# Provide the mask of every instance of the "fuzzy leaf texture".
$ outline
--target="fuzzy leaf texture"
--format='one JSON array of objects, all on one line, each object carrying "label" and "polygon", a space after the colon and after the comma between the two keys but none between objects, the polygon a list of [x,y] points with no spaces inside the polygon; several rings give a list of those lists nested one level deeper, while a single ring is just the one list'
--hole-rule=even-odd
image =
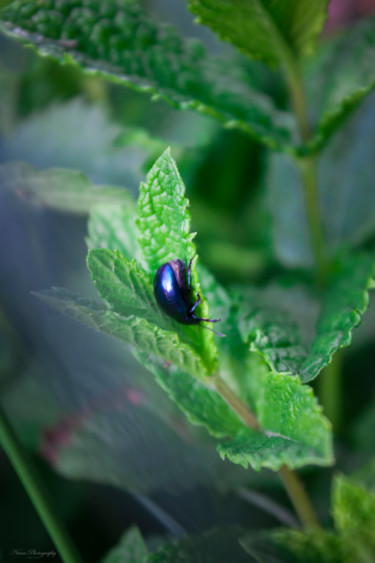
[{"label": "fuzzy leaf texture", "polygon": [[[196,249],[192,241],[194,234],[190,233],[191,218],[188,209],[189,203],[185,196],[185,188],[175,163],[168,148],[155,163],[147,175],[147,183],[141,184],[137,208],[138,212],[137,224],[139,229],[139,240],[146,262],[153,277],[159,267],[170,260],[177,259],[183,260],[187,266],[196,255]],[[200,327],[194,327],[185,327],[185,331],[194,342],[196,348],[206,360],[210,372],[216,371],[218,354],[215,344],[213,333]],[[193,290],[193,295],[199,292],[201,296],[201,302],[196,311],[196,315],[205,318],[209,318],[209,304],[200,290],[195,264],[193,262],[191,272],[191,283]]]},{"label": "fuzzy leaf texture", "polygon": [[373,62],[375,54],[375,16],[371,16],[349,26],[344,32],[322,44],[316,60],[306,69],[305,78],[310,105],[318,122],[317,129],[307,147],[311,152],[320,149],[340,126],[346,117],[352,113],[364,100],[368,94],[374,90],[375,84],[375,72]]},{"label": "fuzzy leaf texture", "polygon": [[268,295],[248,295],[246,301],[241,303],[239,315],[239,326],[242,337],[249,345],[251,350],[261,354],[271,369],[284,373],[298,374],[304,383],[316,378],[322,369],[327,366],[335,352],[342,347],[350,345],[354,328],[359,325],[368,305],[369,299],[368,291],[373,282],[375,261],[373,255],[361,255],[347,259],[334,277],[329,287],[321,298],[319,315],[316,326],[310,326],[308,335],[302,335],[301,329],[293,320],[293,305],[288,312],[275,303],[276,310],[267,307],[265,300]]},{"label": "fuzzy leaf texture", "polygon": [[41,3],[32,3],[27,0],[17,0],[0,13],[1,29],[9,35],[32,47],[42,55],[63,63],[75,62],[86,72],[99,75],[109,80],[126,85],[147,93],[156,98],[162,98],[176,108],[196,110],[216,118],[228,127],[237,127],[275,149],[291,144],[295,127],[289,115],[276,109],[271,100],[253,88],[246,73],[231,62],[226,62],[207,55],[204,47],[198,41],[184,41],[172,26],[159,24],[152,18],[146,15],[138,4],[131,0],[125,0],[120,6],[113,0],[88,0],[83,7],[78,0],[51,0]]},{"label": "fuzzy leaf texture", "polygon": [[276,66],[280,63],[289,63],[291,57],[310,52],[313,48],[316,37],[322,29],[326,16],[328,0],[266,0],[188,0],[190,10],[197,15],[199,22],[207,25],[217,32],[220,38],[231,43],[241,51],[253,58],[259,59],[271,66]]}]

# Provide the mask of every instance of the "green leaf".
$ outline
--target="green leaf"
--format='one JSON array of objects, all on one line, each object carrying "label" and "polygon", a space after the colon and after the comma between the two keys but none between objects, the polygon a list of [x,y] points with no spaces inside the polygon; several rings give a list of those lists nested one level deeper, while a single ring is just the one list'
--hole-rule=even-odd
[{"label": "green leaf", "polygon": [[261,558],[256,560],[289,563],[298,563],[302,561],[309,563],[321,562],[326,563],[367,563],[374,560],[375,550],[375,543],[373,531],[375,524],[375,495],[348,478],[343,476],[336,476],[334,480],[332,497],[333,513],[336,532],[319,529],[313,529],[302,532],[294,530],[279,530],[270,533],[266,532],[260,535],[250,534],[241,538],[241,543],[249,554],[255,557],[270,555],[271,559]]},{"label": "green leaf", "polygon": [[[325,240],[330,254],[336,253],[341,246],[355,246],[375,233],[375,199],[373,187],[372,169],[369,164],[373,158],[374,134],[373,128],[368,126],[375,120],[375,100],[372,96],[335,137],[317,162],[317,177],[319,188],[319,200]],[[312,268],[313,262],[313,252],[308,227],[304,189],[300,174],[291,161],[274,154],[270,161],[270,167],[266,181],[267,191],[267,203],[272,216],[272,236],[275,252],[279,260],[287,266]]]},{"label": "green leaf", "polygon": [[109,310],[97,303],[84,300],[80,296],[63,289],[54,289],[35,293],[38,297],[55,309],[59,310],[94,329],[116,338],[145,353],[180,367],[197,377],[204,378],[207,374],[207,369],[201,357],[190,346],[180,342],[178,335],[173,332],[164,330],[142,318],[133,316],[123,317]]},{"label": "green leaf", "polygon": [[105,248],[114,251],[120,251],[128,260],[135,259],[143,267],[145,267],[145,262],[142,251],[138,241],[138,229],[135,222],[136,216],[136,204],[134,199],[125,206],[120,205],[104,204],[94,207],[91,211],[88,224],[88,236],[87,243],[90,249],[101,248]]},{"label": "green leaf", "polygon": [[196,249],[192,242],[195,235],[190,233],[191,218],[188,209],[189,203],[185,196],[185,187],[180,176],[175,162],[171,156],[168,148],[155,163],[147,175],[147,183],[141,184],[138,202],[138,215],[137,224],[139,228],[139,241],[150,270],[154,274],[161,265],[178,257],[187,264],[196,255]]},{"label": "green leaf", "polygon": [[156,376],[156,379],[161,386],[185,414],[191,423],[206,427],[210,434],[218,438],[237,435],[240,432],[247,432],[247,428],[239,418],[237,414],[233,411],[216,391],[195,378],[191,377],[185,370],[177,369],[171,365],[169,368],[161,367],[158,363],[151,361],[143,354],[137,354],[137,358]]},{"label": "green leaf", "polygon": [[368,536],[366,541],[370,541],[374,555],[375,553],[375,539],[373,533],[375,525],[375,494],[353,480],[341,475],[336,477],[333,488],[333,515],[336,528],[341,534],[345,534],[357,536]]},{"label": "green leaf", "polygon": [[103,300],[117,313],[122,316],[128,316],[132,315],[145,319],[149,322],[158,326],[165,330],[174,331],[179,337],[181,342],[185,342],[193,348],[196,348],[196,352],[202,356],[204,362],[204,347],[196,345],[199,341],[199,327],[186,327],[175,321],[163,313],[157,304],[154,294],[153,286],[149,277],[142,268],[140,268],[135,260],[130,261],[118,251],[113,252],[107,249],[92,249],[88,255],[87,262],[94,284]]},{"label": "green leaf", "polygon": [[340,35],[323,45],[316,62],[308,67],[306,72],[307,90],[310,94],[312,107],[318,106],[317,111],[319,120],[316,132],[308,145],[309,150],[317,150],[323,146],[329,138],[340,126],[345,118],[362,103],[365,98],[375,88],[375,73],[373,65],[373,61],[375,54],[375,17],[371,16],[351,25]]},{"label": "green leaf", "polygon": [[149,563],[229,563],[230,561],[237,563],[251,563],[251,560],[242,547],[239,540],[244,531],[238,527],[233,527],[222,529],[214,529],[201,535],[193,535],[166,544],[160,547],[149,556]]},{"label": "green leaf", "polygon": [[285,464],[292,468],[297,468],[307,464],[328,465],[333,462],[331,429],[329,421],[324,417],[311,389],[302,385],[298,379],[279,374],[272,374],[263,369],[254,369],[241,372],[240,380],[246,379],[246,392],[242,391],[241,399],[252,408],[263,429],[259,432],[250,430],[228,406],[217,392],[178,369],[171,367],[167,369],[147,360],[144,356],[138,356],[141,362],[156,375],[157,380],[193,424],[204,425],[212,435],[218,438],[230,437],[232,441],[221,441],[216,448],[223,459],[227,459],[246,468],[250,466],[257,471],[264,467],[276,471]]},{"label": "green leaf", "polygon": [[[138,217],[136,221],[139,229],[139,240],[144,256],[152,275],[154,275],[159,267],[169,261],[177,258],[183,260],[187,266],[196,255],[196,249],[192,241],[195,235],[190,233],[191,218],[187,208],[189,203],[185,196],[185,188],[175,163],[168,148],[154,164],[147,176],[147,183],[141,184],[138,202]],[[214,340],[213,333],[205,330],[190,331],[191,336],[194,340],[196,349],[201,351],[202,356],[205,357],[211,373],[215,371],[217,367],[218,355]],[[209,309],[207,300],[201,294],[201,302],[197,309],[197,316],[204,318],[209,318]],[[196,294],[201,293],[194,261],[191,270],[191,284]]]},{"label": "green leaf", "polygon": [[329,422],[322,414],[322,410],[309,387],[302,385],[298,378],[293,378],[287,375],[263,372],[255,370],[248,374],[247,383],[247,391],[250,396],[250,404],[254,404],[254,412],[263,429],[263,433],[255,432],[250,432],[246,435],[238,435],[232,442],[218,445],[218,451],[223,458],[228,457],[232,462],[240,464],[246,468],[249,464],[256,470],[266,467],[275,471],[286,465],[291,468],[297,468],[307,464],[328,465],[333,463],[331,426]]},{"label": "green leaf", "polygon": [[241,539],[241,544],[248,553],[259,563],[308,563],[345,563],[349,563],[348,555],[341,539],[335,533],[324,530],[311,529],[303,532],[289,529],[281,529],[276,531],[245,534]]},{"label": "green leaf", "polygon": [[135,2],[128,0],[120,5],[113,0],[107,0],[104,4],[93,0],[86,1],[84,6],[77,0],[52,0],[46,4],[31,3],[27,0],[18,0],[1,12],[2,30],[9,35],[31,46],[41,54],[63,63],[76,63],[87,73],[99,75],[109,80],[129,86],[164,100],[179,109],[192,109],[216,118],[227,126],[240,129],[273,148],[280,148],[292,142],[295,125],[290,116],[276,109],[269,98],[253,89],[245,72],[232,62],[216,59],[207,55],[203,46],[196,41],[183,41],[172,26],[159,24],[145,14]]},{"label": "green leaf", "polygon": [[107,249],[93,249],[88,253],[87,263],[94,284],[103,300],[117,313],[123,316],[128,316],[132,315],[144,318],[152,323],[165,326],[164,317],[158,307],[154,296],[151,282],[144,270],[140,268],[135,260],[129,261],[118,251],[113,252]]},{"label": "green leaf", "polygon": [[21,198],[36,204],[60,211],[81,214],[87,214],[95,205],[112,203],[118,205],[126,205],[134,201],[131,193],[124,189],[117,187],[95,185],[83,173],[71,170],[57,169],[52,169],[41,171],[26,163],[16,162],[10,162],[0,165],[0,188],[11,191]]},{"label": "green leaf", "polygon": [[241,51],[253,58],[259,59],[271,66],[275,66],[286,61],[288,63],[291,57],[312,51],[316,37],[321,31],[326,18],[328,0],[301,0],[297,2],[290,0],[248,0],[244,3],[233,0],[188,0],[190,10],[198,16],[198,22],[205,24],[217,32],[220,38],[231,43]]},{"label": "green leaf", "polygon": [[301,323],[297,324],[293,316],[293,302],[290,298],[294,292],[286,290],[274,293],[267,291],[254,292],[246,297],[240,302],[239,327],[243,340],[249,344],[250,350],[260,353],[272,370],[299,376],[304,383],[314,379],[331,360],[334,353],[339,349],[351,343],[353,329],[359,325],[368,305],[369,297],[368,291],[372,284],[374,273],[374,257],[364,254],[347,258],[333,278],[330,285],[320,299],[320,310],[316,325],[305,320],[305,334],[301,329]]},{"label": "green leaf", "polygon": [[147,563],[148,559],[148,550],[141,533],[137,527],[133,526],[126,531],[121,538],[119,543],[113,548],[111,550],[102,561],[102,563]]},{"label": "green leaf", "polygon": [[309,381],[317,376],[322,369],[331,361],[333,355],[339,348],[351,345],[353,329],[359,325],[369,303],[369,290],[372,286],[374,274],[374,256],[365,254],[351,258],[345,263],[332,282],[323,298],[321,311],[316,330],[316,336],[312,343],[310,351],[301,368],[301,377],[304,382]]},{"label": "green leaf", "polygon": [[[275,470],[286,464],[292,467],[300,467],[309,463],[324,465],[332,463],[332,447],[329,423],[322,415],[310,388],[301,385],[298,379],[285,375],[269,373],[263,369],[244,370],[241,375],[248,373],[247,378],[239,377],[244,387],[241,398],[254,407],[254,412],[264,429],[261,433],[250,430],[227,404],[205,377],[207,372],[202,360],[191,347],[181,342],[175,333],[163,330],[138,317],[123,317],[95,303],[86,301],[64,290],[53,290],[37,293],[39,297],[53,307],[97,330],[121,340],[132,346],[138,359],[155,374],[158,382],[173,400],[185,413],[192,423],[205,426],[211,434],[226,441],[218,445],[219,455],[245,467],[250,465],[257,470],[265,467]],[[59,458],[61,468],[71,474],[73,461],[73,471],[80,458],[67,451],[64,458]]]},{"label": "green leaf", "polygon": [[51,105],[39,113],[32,114],[20,121],[10,134],[0,140],[0,149],[2,160],[21,161],[27,162],[39,169],[62,168],[83,171],[94,184],[109,184],[115,186],[125,186],[135,192],[144,176],[143,166],[161,152],[161,147],[156,153],[156,147],[152,146],[146,134],[140,135],[136,129],[122,127],[112,122],[101,106],[88,104],[77,98],[61,104]]}]

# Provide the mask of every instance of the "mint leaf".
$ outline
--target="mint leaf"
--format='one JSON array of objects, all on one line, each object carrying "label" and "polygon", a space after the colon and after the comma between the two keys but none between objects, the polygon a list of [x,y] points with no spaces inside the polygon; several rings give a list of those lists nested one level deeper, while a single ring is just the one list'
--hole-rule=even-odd
[{"label": "mint leaf", "polygon": [[[219,455],[245,467],[250,465],[257,470],[265,467],[275,470],[286,464],[292,467],[300,467],[309,463],[326,465],[332,462],[332,449],[329,423],[322,415],[310,388],[301,385],[298,379],[285,375],[268,373],[263,369],[248,371],[245,366],[241,374],[248,373],[248,377],[238,378],[245,388],[241,390],[242,398],[254,407],[254,412],[263,427],[262,433],[250,430],[210,384],[205,365],[193,348],[181,342],[176,334],[150,324],[147,320],[133,316],[123,317],[95,303],[86,301],[64,290],[51,290],[37,294],[44,302],[95,329],[119,339],[133,347],[137,358],[151,371],[155,374],[158,382],[173,400],[184,412],[192,423],[205,426],[213,436],[226,440],[218,445]],[[59,457],[59,465],[67,474],[83,475],[87,473],[86,463],[76,465],[81,458],[77,451],[61,450]],[[92,472],[92,478],[100,478],[102,467]],[[91,433],[90,425],[81,432]]]},{"label": "mint leaf", "polygon": [[183,369],[177,369],[172,366],[165,368],[161,367],[158,363],[151,361],[143,354],[137,354],[137,358],[156,376],[156,379],[161,386],[185,414],[192,424],[205,426],[210,433],[217,438],[237,435],[240,431],[247,432],[247,428],[236,414],[216,391],[197,379],[192,377]]},{"label": "mint leaf", "polygon": [[201,382],[173,367],[166,369],[146,359],[142,354],[139,359],[151,371],[155,374],[158,382],[193,424],[204,425],[212,435],[218,438],[230,437],[231,441],[221,440],[217,447],[220,456],[246,468],[250,466],[257,471],[264,467],[276,471],[285,464],[292,468],[297,468],[307,464],[328,465],[333,462],[331,430],[329,421],[324,417],[311,389],[302,385],[298,379],[279,374],[273,374],[255,366],[244,368],[238,377],[239,384],[246,387],[238,392],[245,404],[249,404],[260,423],[263,430],[259,432],[251,430],[245,425],[235,412],[230,409],[218,393]]},{"label": "mint leaf", "polygon": [[137,527],[133,526],[124,533],[119,542],[105,557],[102,561],[102,563],[147,563],[148,559],[148,550],[141,533]]},{"label": "mint leaf", "polygon": [[[175,163],[168,148],[155,163],[147,175],[147,183],[141,184],[138,202],[138,217],[136,221],[139,229],[139,240],[146,261],[151,274],[155,275],[158,268],[165,263],[174,259],[180,259],[184,261],[187,267],[192,259],[196,256],[196,249],[192,241],[195,235],[190,233],[191,218],[187,208],[189,203],[185,196],[185,188]],[[190,327],[190,333],[196,347],[206,359],[211,374],[216,370],[218,353],[215,344],[213,333],[197,327]],[[201,294],[201,302],[196,311],[197,316],[204,318],[209,318],[209,309],[207,300],[201,293],[195,266],[193,261],[191,271],[191,284],[195,294]]]},{"label": "mint leaf", "polygon": [[372,286],[374,275],[374,256],[365,254],[349,258],[334,278],[331,284],[323,298],[321,311],[316,330],[316,335],[312,343],[310,351],[301,368],[301,377],[304,382],[309,381],[317,376],[322,369],[331,361],[333,355],[338,349],[351,344],[353,329],[359,325],[369,303],[369,290]]},{"label": "mint leaf", "polygon": [[196,255],[196,249],[192,242],[195,235],[190,233],[191,218],[188,209],[189,203],[185,196],[185,187],[180,176],[175,162],[171,156],[169,148],[157,160],[147,175],[147,183],[141,184],[138,202],[138,216],[137,223],[139,230],[139,241],[151,273],[155,274],[159,266],[175,258],[179,258],[187,264]]},{"label": "mint leaf", "polygon": [[351,25],[343,33],[333,40],[329,41],[327,45],[323,45],[316,63],[310,66],[306,71],[307,91],[311,93],[312,102],[315,107],[318,101],[319,121],[317,130],[309,145],[310,150],[317,150],[322,147],[347,116],[361,104],[365,98],[375,88],[375,74],[372,62],[375,54],[375,17],[371,16]]},{"label": "mint leaf", "polygon": [[256,91],[250,86],[246,73],[231,62],[227,62],[208,56],[203,46],[198,41],[184,41],[171,25],[161,25],[145,14],[137,4],[129,0],[119,5],[113,0],[108,0],[102,6],[94,0],[87,0],[84,7],[79,1],[56,0],[46,5],[20,0],[13,3],[0,13],[1,27],[4,32],[31,46],[41,54],[63,63],[76,62],[86,73],[97,74],[109,80],[129,86],[163,100],[180,109],[192,109],[216,118],[229,127],[239,128],[273,148],[280,148],[292,142],[294,125],[289,115],[277,110],[268,97]]},{"label": "mint leaf", "polygon": [[54,308],[64,313],[98,331],[123,341],[133,347],[148,354],[181,367],[196,377],[204,378],[207,374],[207,369],[201,357],[190,346],[180,342],[178,335],[173,332],[164,330],[142,318],[134,316],[123,317],[107,309],[98,303],[85,300],[78,295],[63,289],[53,289],[35,293],[38,297]]},{"label": "mint leaf", "polygon": [[291,292],[286,290],[276,293],[276,298],[290,302],[284,309],[276,300],[270,301],[270,292],[260,291],[247,296],[240,302],[239,327],[242,337],[248,344],[251,350],[260,353],[272,370],[299,375],[304,383],[314,379],[331,360],[334,353],[339,349],[351,343],[353,329],[359,325],[368,305],[369,298],[368,291],[372,284],[374,273],[374,257],[364,254],[347,258],[336,273],[326,291],[320,299],[320,310],[316,325],[307,323],[307,332],[303,333],[300,324],[296,323],[293,317],[293,304],[288,296]]},{"label": "mint leaf", "polygon": [[136,204],[134,200],[128,202],[125,206],[121,205],[103,204],[99,206],[95,206],[90,213],[88,225],[88,237],[87,242],[90,249],[101,248],[106,248],[113,251],[120,251],[124,256],[130,260],[134,258],[142,267],[146,267],[142,251],[138,241],[139,232],[135,222],[136,216]]},{"label": "mint leaf", "polygon": [[354,537],[360,537],[371,545],[372,554],[375,554],[375,539],[373,535],[373,531],[375,524],[375,493],[369,491],[357,482],[342,475],[336,477],[333,488],[333,513],[336,529],[342,534],[354,535]]},{"label": "mint leaf", "polygon": [[158,307],[155,299],[151,282],[144,270],[140,268],[135,260],[130,261],[117,251],[113,252],[107,249],[93,249],[88,253],[87,263],[94,284],[102,298],[117,313],[123,316],[133,315],[144,318],[152,323],[165,326],[164,317]]},{"label": "mint leaf", "polygon": [[253,58],[259,59],[271,66],[275,66],[286,61],[289,62],[292,55],[297,55],[312,51],[316,37],[322,29],[326,16],[328,0],[301,0],[297,2],[290,0],[277,1],[263,0],[249,0],[245,2],[238,2],[234,0],[188,0],[190,10],[197,15],[199,22],[207,25],[217,32],[220,38],[231,43],[241,51]]},{"label": "mint leaf", "polygon": [[19,197],[27,200],[32,203],[60,211],[81,214],[88,214],[95,205],[112,203],[118,205],[126,205],[133,201],[133,196],[127,190],[117,187],[95,185],[83,173],[71,170],[57,169],[52,169],[41,171],[26,163],[18,162],[9,162],[0,165],[0,183],[1,189],[5,189],[14,193]]},{"label": "mint leaf", "polygon": [[293,378],[287,375],[266,372],[265,370],[252,370],[246,379],[247,393],[254,412],[264,432],[250,432],[246,435],[239,434],[232,442],[218,445],[218,450],[221,456],[242,465],[246,468],[250,465],[256,470],[266,467],[275,471],[286,465],[291,468],[297,468],[307,464],[328,465],[333,462],[331,427],[327,419],[322,415],[322,410],[309,387],[302,385],[298,378]]}]

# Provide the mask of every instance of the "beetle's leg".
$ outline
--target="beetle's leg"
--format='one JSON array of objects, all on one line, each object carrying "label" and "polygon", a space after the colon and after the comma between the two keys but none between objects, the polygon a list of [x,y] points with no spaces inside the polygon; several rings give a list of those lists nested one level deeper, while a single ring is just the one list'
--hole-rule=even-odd
[{"label": "beetle's leg", "polygon": [[193,320],[208,322],[218,322],[222,320],[220,319],[210,319],[198,317],[192,314],[190,315],[189,313],[189,317],[195,319]]},{"label": "beetle's leg", "polygon": [[[194,258],[191,258],[189,264],[187,274],[188,279],[187,288],[189,292],[191,289],[191,270],[193,259]],[[197,304],[193,307],[195,308],[195,307]],[[192,310],[194,310],[193,308]]]},{"label": "beetle's leg", "polygon": [[196,308],[200,303],[201,301],[201,297],[199,292],[197,295],[197,300],[194,304],[190,309],[189,312],[189,317],[191,314]]},{"label": "beetle's leg", "polygon": [[200,324],[198,325],[205,329],[210,331],[221,337],[226,337],[226,335],[222,333],[216,331],[210,328]]}]

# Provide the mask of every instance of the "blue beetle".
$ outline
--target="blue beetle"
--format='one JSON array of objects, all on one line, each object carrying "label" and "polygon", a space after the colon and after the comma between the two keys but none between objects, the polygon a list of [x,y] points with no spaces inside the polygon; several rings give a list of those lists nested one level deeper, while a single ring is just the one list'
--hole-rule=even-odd
[{"label": "blue beetle", "polygon": [[154,291],[156,299],[161,309],[169,316],[183,324],[198,324],[220,336],[224,335],[200,324],[200,322],[217,322],[221,319],[210,319],[198,317],[193,312],[202,300],[198,292],[196,301],[192,303],[191,286],[191,272],[192,258],[187,269],[185,262],[179,259],[175,259],[168,262],[159,267],[154,280]]}]

